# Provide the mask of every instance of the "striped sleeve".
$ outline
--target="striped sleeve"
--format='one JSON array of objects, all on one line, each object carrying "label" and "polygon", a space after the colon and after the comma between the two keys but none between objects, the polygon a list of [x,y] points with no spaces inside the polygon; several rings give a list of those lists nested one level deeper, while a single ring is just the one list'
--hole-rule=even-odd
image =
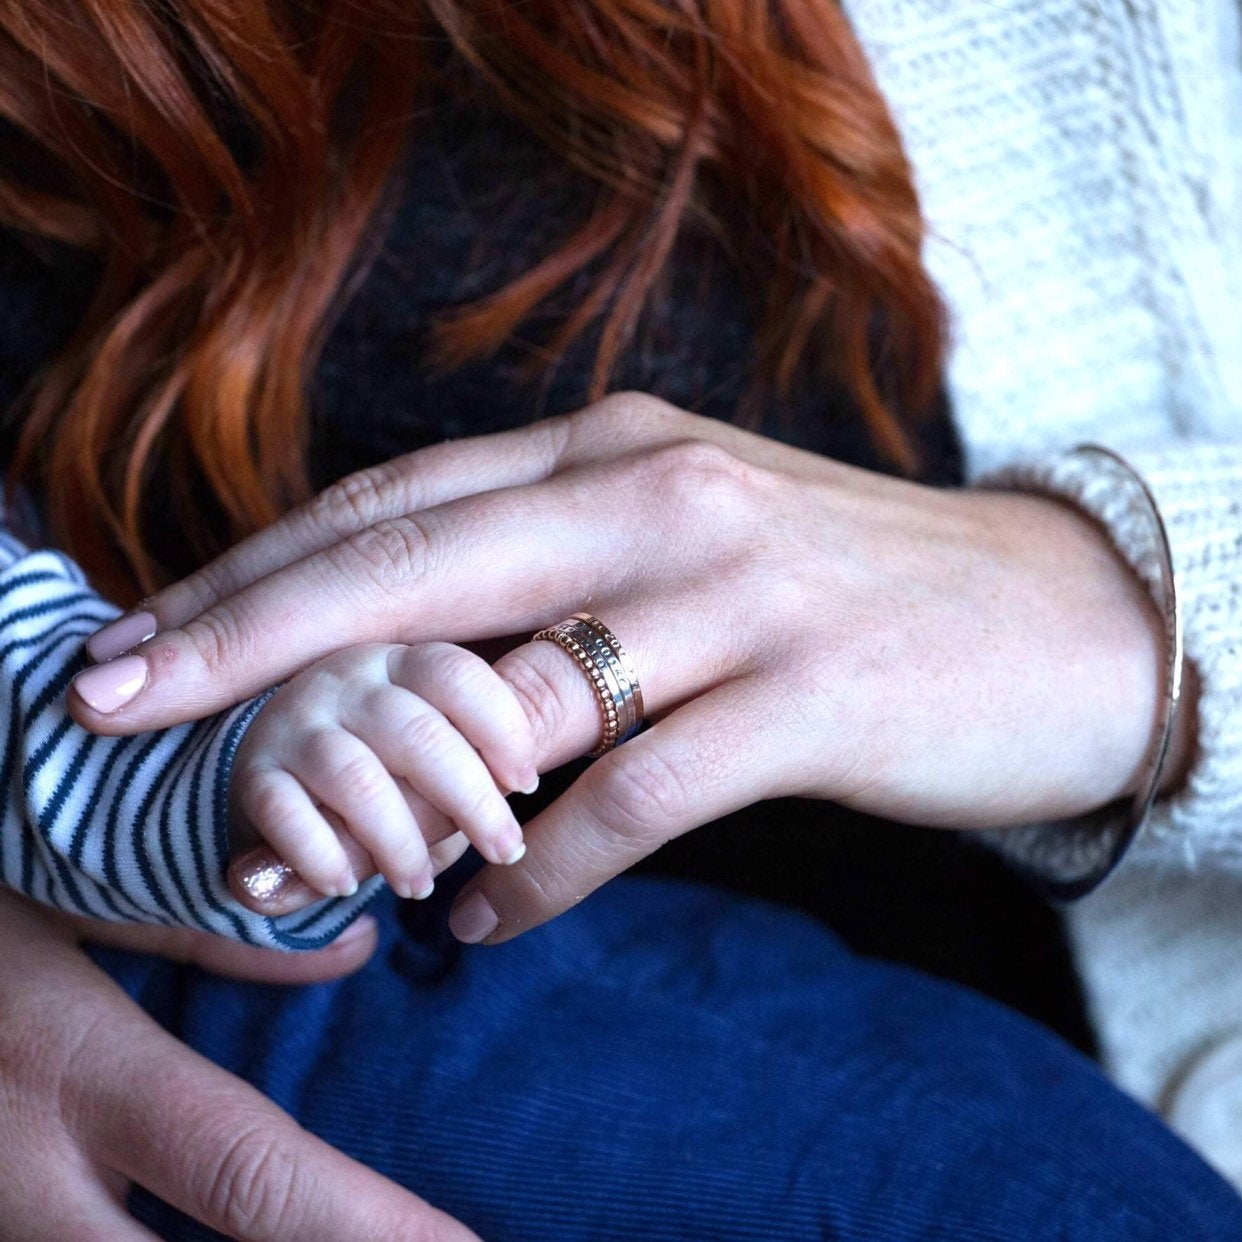
[{"label": "striped sleeve", "polygon": [[5,799],[0,838],[0,882],[54,908],[104,920],[186,926],[257,945],[292,950],[317,948],[329,942],[362,911],[383,881],[368,880],[353,897],[326,900],[296,914],[271,919],[248,911],[232,898],[224,881],[229,851],[228,788],[234,756],[245,729],[274,690],[208,719],[131,737],[101,737],[80,728],[68,714],[65,693],[70,679],[90,663],[85,653],[85,638],[121,612],[90,589],[82,570],[67,556],[53,549],[32,550],[0,526],[0,677],[8,704],[0,728]]}]

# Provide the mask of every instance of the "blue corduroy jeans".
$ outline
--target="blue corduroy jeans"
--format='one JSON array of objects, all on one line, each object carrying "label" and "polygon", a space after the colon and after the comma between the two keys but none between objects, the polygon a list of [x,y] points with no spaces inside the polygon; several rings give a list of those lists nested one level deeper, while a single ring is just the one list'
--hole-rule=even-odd
[{"label": "blue corduroy jeans", "polygon": [[[1242,1239],[1242,1199],[1157,1119],[1118,1091],[1089,1060],[1045,1028],[961,986],[855,953],[813,917],[681,880],[632,878],[615,881],[565,916],[502,947],[462,948],[443,929],[449,890],[420,908],[379,898],[380,948],[363,971],[337,982],[285,989],[235,982],[147,957],[97,949],[95,958],[159,1021],[182,1040],[263,1090],[313,1132],[461,1219],[490,1242],[583,1240],[840,1239],[873,1242],[902,1239],[1107,1239],[1161,1242]],[[215,1237],[140,1191],[132,1210],[164,1238]]]}]

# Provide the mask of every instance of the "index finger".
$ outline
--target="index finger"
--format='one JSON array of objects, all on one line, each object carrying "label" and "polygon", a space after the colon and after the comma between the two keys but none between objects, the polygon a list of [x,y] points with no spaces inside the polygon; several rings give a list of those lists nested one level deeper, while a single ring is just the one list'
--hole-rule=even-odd
[{"label": "index finger", "polygon": [[[105,735],[131,734],[165,727],[218,712],[280,682],[323,655],[358,642],[414,643],[430,638],[458,642],[514,634],[569,612],[581,597],[614,584],[637,554],[617,512],[618,467],[609,466],[573,475],[559,475],[535,486],[501,490],[463,498],[421,513],[384,520],[260,579],[175,629],[155,635],[128,654],[77,674],[66,697],[71,716],[86,729]],[[550,541],[556,542],[557,560],[547,556]]]},{"label": "index finger", "polygon": [[[114,657],[154,631],[177,628],[207,608],[270,573],[328,547],[349,534],[387,518],[439,505],[466,495],[533,482],[548,475],[556,468],[569,435],[569,420],[562,416],[506,432],[452,441],[416,450],[345,476],[261,530],[243,540],[188,576],[147,598],[117,622],[104,627],[87,640],[87,652],[96,662]],[[138,617],[149,618],[148,625],[134,624]]]},{"label": "index finger", "polygon": [[710,418],[689,414],[645,393],[615,393],[574,414],[553,417],[516,429],[450,441],[410,452],[341,478],[309,500],[231,548],[194,573],[160,591],[87,640],[87,653],[96,661],[113,658],[153,632],[179,627],[196,615],[266,575],[381,520],[432,507],[469,495],[537,482],[561,470],[687,437],[715,443],[745,460],[806,479],[840,466],[823,457]]}]

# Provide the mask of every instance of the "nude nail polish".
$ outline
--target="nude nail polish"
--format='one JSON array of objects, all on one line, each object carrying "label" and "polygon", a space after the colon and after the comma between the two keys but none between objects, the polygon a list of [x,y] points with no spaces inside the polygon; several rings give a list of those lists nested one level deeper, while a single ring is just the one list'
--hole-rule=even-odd
[{"label": "nude nail polish", "polygon": [[70,682],[77,693],[96,711],[106,714],[116,711],[134,698],[145,685],[147,677],[147,663],[142,657],[129,655],[117,658],[81,672]]},{"label": "nude nail polish", "polygon": [[97,663],[102,663],[122,654],[142,642],[154,636],[158,628],[157,618],[147,610],[124,615],[98,630],[86,640],[87,654]]}]

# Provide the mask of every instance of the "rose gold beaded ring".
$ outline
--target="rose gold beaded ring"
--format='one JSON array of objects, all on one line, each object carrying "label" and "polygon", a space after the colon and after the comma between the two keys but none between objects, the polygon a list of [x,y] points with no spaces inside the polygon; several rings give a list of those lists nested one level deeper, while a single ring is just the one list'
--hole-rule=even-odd
[{"label": "rose gold beaded ring", "polygon": [[598,757],[631,738],[642,724],[644,709],[642,694],[634,668],[616,637],[598,618],[580,612],[557,624],[539,631],[533,635],[532,641],[545,640],[555,642],[572,657],[590,680],[598,698],[603,724],[603,734],[599,745],[589,753],[591,757]]}]

